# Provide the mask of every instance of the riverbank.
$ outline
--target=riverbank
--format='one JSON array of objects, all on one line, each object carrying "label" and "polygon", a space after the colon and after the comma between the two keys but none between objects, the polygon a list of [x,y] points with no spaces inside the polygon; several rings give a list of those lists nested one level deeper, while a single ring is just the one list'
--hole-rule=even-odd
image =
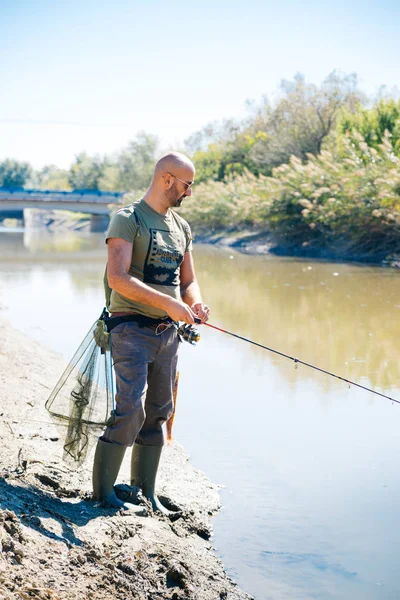
[{"label": "riverbank", "polygon": [[[0,598],[26,599],[31,597],[56,600],[83,598],[94,600],[122,599],[181,600],[251,599],[225,573],[221,562],[212,551],[210,518],[220,507],[217,487],[203,474],[192,467],[182,447],[175,443],[164,450],[158,486],[161,495],[177,504],[183,512],[171,518],[154,515],[146,502],[139,508],[140,514],[128,514],[103,508],[91,500],[91,455],[81,469],[72,471],[62,462],[63,430],[52,423],[43,405],[66,365],[61,357],[15,330],[6,321],[0,320],[0,393],[3,400],[0,421],[1,446],[0,451],[0,541],[1,545],[0,580]],[[129,464],[125,460],[119,481],[127,481]]]},{"label": "riverbank", "polygon": [[[354,262],[400,268],[400,253],[388,254],[385,249],[372,246],[367,250],[362,251],[359,246],[355,246],[346,239],[337,240],[334,245],[327,245],[320,239],[313,240],[299,244],[293,241],[290,235],[279,236],[274,232],[264,229],[248,229],[244,228],[240,230],[226,228],[210,232],[193,228],[194,242],[231,248],[245,254],[256,255],[270,255],[343,262]],[[65,211],[48,211],[30,210],[26,225],[27,230],[45,230],[53,234],[72,232],[91,232],[90,215]],[[8,227],[15,226],[17,223],[9,219],[5,222]],[[186,216],[190,223],[190,215]]]},{"label": "riverbank", "polygon": [[375,263],[398,261],[400,256],[399,223],[400,158],[396,154],[389,135],[384,138],[377,148],[371,148],[358,134],[352,141],[349,136],[345,136],[338,147],[323,151],[317,155],[309,154],[304,162],[293,156],[288,163],[284,163],[274,169],[271,176],[257,175],[245,170],[240,174],[232,175],[220,181],[208,180],[196,186],[195,202],[183,202],[180,214],[189,221],[194,232],[208,234],[212,231],[228,232],[235,229],[240,232],[248,228],[261,235],[267,228],[275,238],[273,253],[283,255]]},{"label": "riverbank", "polygon": [[[347,232],[341,234],[337,232],[334,236],[327,231],[317,235],[313,229],[310,234],[304,235],[300,233],[304,228],[304,223],[294,220],[292,225],[288,222],[285,227],[272,229],[267,227],[268,219],[261,222],[256,226],[233,226],[232,223],[241,223],[234,218],[224,220],[224,224],[216,226],[208,211],[206,213],[210,221],[209,226],[198,204],[194,205],[188,201],[178,212],[190,223],[195,242],[232,248],[245,254],[281,256],[347,262],[365,263],[400,268],[400,254],[397,231],[387,239],[377,234],[373,224],[365,224],[361,227],[363,239],[362,243]],[[34,230],[43,229],[52,233],[104,231],[106,221],[98,224],[101,228],[93,229],[90,215],[67,211],[29,209],[25,211],[25,228]],[[6,219],[3,224],[9,227],[18,225],[15,220]],[[124,205],[137,199],[128,193],[124,201]],[[353,224],[355,230],[360,229],[360,225]]]},{"label": "riverbank", "polygon": [[209,234],[201,233],[195,233],[194,238],[195,242],[230,248],[246,254],[255,255],[263,255],[270,254],[276,256],[283,256],[297,258],[315,259],[344,262],[355,262],[400,268],[400,256],[387,257],[381,253],[355,251],[350,245],[343,242],[334,247],[321,247],[318,243],[300,246],[278,239],[271,231],[254,231],[250,230],[234,231],[225,230]]}]

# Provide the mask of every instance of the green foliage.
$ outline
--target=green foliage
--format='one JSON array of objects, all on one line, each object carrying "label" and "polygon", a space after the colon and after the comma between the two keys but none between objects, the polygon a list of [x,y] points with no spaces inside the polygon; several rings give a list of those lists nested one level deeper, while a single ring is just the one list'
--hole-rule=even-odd
[{"label": "green foliage", "polygon": [[256,174],[259,172],[249,159],[249,152],[256,140],[246,133],[236,138],[235,143],[224,149],[222,144],[211,144],[206,151],[196,151],[192,158],[196,167],[196,182],[201,183],[210,180],[222,181],[226,176],[236,174],[242,174],[247,170]]},{"label": "green foliage", "polygon": [[225,137],[218,137],[218,127],[214,124],[188,141],[199,146],[193,156],[200,173],[200,184],[196,190],[195,203],[186,202],[182,210],[197,232],[205,233],[247,230],[269,232],[277,243],[288,251],[340,257],[349,256],[374,260],[400,253],[400,102],[390,99],[382,99],[369,109],[363,106],[364,98],[358,90],[356,76],[343,76],[333,73],[318,87],[306,83],[303,77],[297,76],[293,82],[282,82],[280,99],[272,107],[267,101],[253,112],[253,117],[240,124],[226,124],[222,130]]},{"label": "green foliage", "polygon": [[[356,75],[340,75],[334,71],[319,87],[308,83],[298,74],[293,81],[282,81],[278,99],[272,104],[265,99],[260,105],[251,105],[248,117],[241,121],[228,120],[211,124],[186,139],[185,146],[193,158],[196,168],[195,197],[183,204],[181,212],[192,224],[197,232],[205,233],[247,230],[272,233],[276,242],[289,251],[330,255],[364,257],[374,259],[400,253],[400,102],[390,98],[381,99],[370,108],[366,108],[365,98],[358,89]],[[34,175],[39,186],[54,189],[124,190],[130,193],[133,200],[150,184],[158,150],[157,137],[141,132],[117,155],[102,158],[80,153],[68,172],[50,165]],[[0,184],[18,186],[24,185],[31,173],[29,165],[9,160],[0,163]]]},{"label": "green foliage", "polygon": [[9,188],[19,188],[23,187],[32,175],[32,169],[28,162],[21,162],[11,159],[7,159],[0,163],[0,185]]},{"label": "green foliage", "polygon": [[360,102],[362,95],[357,89],[357,79],[355,75],[342,76],[333,71],[320,87],[307,83],[302,75],[297,75],[293,82],[283,81],[281,85],[281,97],[273,107],[266,101],[256,114],[253,122],[250,127],[258,139],[251,152],[250,157],[258,167],[260,171],[266,174],[271,174],[272,168],[288,162],[291,156],[295,156],[305,161],[308,154],[316,154],[320,153],[324,141],[333,129],[341,108],[346,106],[350,114]]},{"label": "green foliage", "polygon": [[258,170],[249,158],[249,153],[256,140],[252,135],[245,130],[244,125],[231,120],[226,120],[221,123],[213,123],[208,125],[202,130],[195,133],[185,141],[186,150],[191,154],[196,167],[196,181],[200,183],[210,179],[221,181],[229,174],[242,174],[246,169],[257,174]]},{"label": "green foliage", "polygon": [[216,144],[209,144],[207,151],[198,150],[194,154],[192,158],[196,168],[196,182],[201,183],[210,180],[219,180],[223,179],[223,172],[221,172],[221,165],[223,160],[224,152],[222,145]]},{"label": "green foliage", "polygon": [[32,186],[39,189],[58,190],[71,190],[68,180],[69,174],[68,170],[61,169],[54,165],[47,165],[35,173],[32,179]]},{"label": "green foliage", "polygon": [[236,231],[245,227],[258,229],[264,228],[268,215],[271,191],[275,188],[275,181],[262,175],[258,176],[246,170],[243,174],[227,177],[225,181],[210,181],[196,186],[193,200],[186,200],[179,213],[189,220],[196,232],[207,234],[226,230],[231,231]]},{"label": "green foliage", "polygon": [[68,180],[69,184],[73,190],[101,190],[100,183],[108,163],[106,159],[99,156],[90,157],[85,152],[81,152],[76,158],[70,169]]},{"label": "green foliage", "polygon": [[155,136],[142,132],[137,135],[136,139],[130,142],[127,148],[120,153],[115,162],[116,174],[116,182],[119,189],[125,191],[135,191],[145,188],[150,184],[156,160],[156,153],[158,146],[158,140]]},{"label": "green foliage", "polygon": [[253,114],[241,122],[228,121],[210,124],[186,140],[186,146],[192,155],[198,171],[197,180],[201,182],[211,179],[222,181],[228,175],[233,173],[242,174],[247,170],[255,174],[271,175],[273,168],[289,161],[291,156],[296,156],[305,161],[309,153],[318,154],[321,150],[324,142],[334,128],[340,111],[345,106],[351,115],[363,99],[363,95],[357,90],[357,79],[355,75],[342,75],[332,72],[320,87],[307,83],[302,75],[297,75],[292,82],[286,81],[281,82],[279,98],[273,105],[265,98],[259,107],[250,105]]},{"label": "green foliage", "polygon": [[99,182],[100,189],[104,191],[118,191],[124,189],[120,182],[119,175],[119,171],[117,165],[111,163],[111,159],[109,159],[110,162],[106,165],[103,171],[101,178]]},{"label": "green foliage", "polygon": [[118,155],[105,157],[96,156],[90,157],[85,152],[78,155],[69,172],[68,182],[72,189],[78,189],[115,191],[119,190],[126,191],[136,191],[147,187],[151,180],[155,162],[158,143],[157,137],[141,132]]},{"label": "green foliage", "polygon": [[77,155],[69,170],[61,169],[54,165],[48,165],[34,173],[28,163],[20,163],[9,158],[0,164],[0,186],[15,187],[22,187],[26,184],[39,189],[60,190],[82,190],[129,191],[136,192],[144,190],[150,183],[157,158],[156,154],[158,150],[158,139],[154,136],[141,132],[118,155],[102,157],[98,155],[90,156],[84,152]]},{"label": "green foliage", "polygon": [[388,132],[395,153],[400,157],[400,102],[393,99],[385,99],[378,101],[370,110],[359,106],[357,112],[352,112],[344,110],[338,123],[339,143],[341,134],[350,134],[351,137],[355,131],[361,135],[369,146],[378,149],[383,142],[386,132]]},{"label": "green foliage", "polygon": [[310,156],[306,165],[293,158],[289,165],[283,165],[274,170],[274,177],[282,185],[280,196],[272,199],[269,214],[269,226],[293,246],[328,248],[340,255],[353,254],[365,257],[384,257],[400,250],[400,197],[399,193],[400,179],[400,160],[395,156],[388,135],[378,149],[370,148],[358,133],[357,146],[348,137],[343,140],[341,158],[324,150],[318,157]]},{"label": "green foliage", "polygon": [[374,259],[381,259],[400,252],[400,160],[394,153],[388,136],[384,137],[383,142],[377,149],[369,147],[358,133],[357,145],[348,137],[344,139],[340,157],[327,151],[322,151],[318,156],[308,155],[308,162],[304,164],[298,157],[292,157],[289,164],[283,164],[275,169],[271,177],[261,176],[257,177],[247,171],[243,175],[220,182],[211,181],[197,186],[195,202],[187,201],[183,212],[197,231],[202,233],[249,228],[255,231],[268,231],[273,233],[275,242],[293,251],[300,248],[303,252]]}]

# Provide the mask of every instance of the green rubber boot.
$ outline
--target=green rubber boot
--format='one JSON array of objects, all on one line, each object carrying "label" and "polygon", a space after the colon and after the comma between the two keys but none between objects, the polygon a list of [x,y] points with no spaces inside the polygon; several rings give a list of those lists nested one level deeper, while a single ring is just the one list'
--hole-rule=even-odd
[{"label": "green rubber boot", "polygon": [[119,472],[124,456],[127,447],[110,443],[104,441],[99,438],[96,449],[93,467],[93,498],[98,501],[101,501],[104,507],[108,507],[129,510],[133,510],[133,505],[125,503],[118,499],[116,495],[113,487]]},{"label": "green rubber boot", "polygon": [[173,513],[162,505],[155,493],[155,482],[161,454],[162,450],[162,446],[151,446],[139,444],[134,444],[132,451],[131,466],[131,485],[141,488],[144,496],[151,502],[153,510],[168,515]]}]

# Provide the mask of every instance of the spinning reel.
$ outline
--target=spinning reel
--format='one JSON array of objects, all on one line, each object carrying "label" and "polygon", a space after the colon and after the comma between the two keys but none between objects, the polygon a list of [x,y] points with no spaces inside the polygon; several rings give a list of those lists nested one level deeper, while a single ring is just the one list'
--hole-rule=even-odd
[{"label": "spinning reel", "polygon": [[192,325],[186,324],[182,324],[178,329],[177,327],[177,332],[181,339],[191,344],[192,345],[196,345],[200,340],[200,335],[199,330]]}]

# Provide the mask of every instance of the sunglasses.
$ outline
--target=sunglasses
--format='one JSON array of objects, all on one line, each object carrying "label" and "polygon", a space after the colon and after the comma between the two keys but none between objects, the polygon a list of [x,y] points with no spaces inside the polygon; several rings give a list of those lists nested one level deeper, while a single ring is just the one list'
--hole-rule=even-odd
[{"label": "sunglasses", "polygon": [[181,179],[175,175],[171,173],[167,173],[170,175],[176,179],[177,179],[186,185],[186,190],[184,191],[187,191],[193,186],[195,182],[194,181],[188,182],[184,180]]}]

